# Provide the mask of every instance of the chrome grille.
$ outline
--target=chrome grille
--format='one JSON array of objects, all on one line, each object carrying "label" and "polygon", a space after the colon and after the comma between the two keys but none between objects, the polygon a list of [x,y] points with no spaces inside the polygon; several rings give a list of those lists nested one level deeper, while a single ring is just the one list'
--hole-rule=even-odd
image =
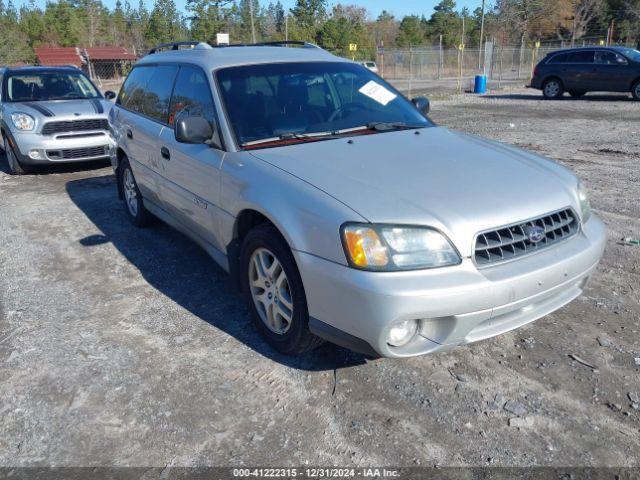
[{"label": "chrome grille", "polygon": [[95,158],[108,156],[108,146],[99,146],[93,147],[72,149],[52,150],[48,150],[47,153],[48,157],[52,159],[70,159],[91,158]]},{"label": "chrome grille", "polygon": [[[476,262],[480,267],[508,260],[541,250],[570,237],[579,231],[579,219],[572,209],[568,208],[532,220],[481,233],[476,237],[474,257]],[[540,227],[544,232],[540,241],[535,242],[530,239],[528,233],[533,227]]]},{"label": "chrome grille", "polygon": [[42,135],[51,135],[57,133],[96,130],[108,130],[109,127],[107,119],[89,119],[85,120],[49,122],[43,126]]}]

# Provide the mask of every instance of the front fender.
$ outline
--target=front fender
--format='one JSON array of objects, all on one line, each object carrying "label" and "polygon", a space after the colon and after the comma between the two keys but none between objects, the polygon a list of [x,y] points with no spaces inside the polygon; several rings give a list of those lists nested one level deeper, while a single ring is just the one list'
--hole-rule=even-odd
[{"label": "front fender", "polygon": [[243,210],[254,210],[268,218],[279,230],[292,250],[308,253],[336,263],[347,265],[340,237],[340,226],[347,221],[362,222],[366,220],[350,208],[314,186],[296,177],[245,152],[228,153],[222,168],[221,204],[225,213],[222,215],[221,232],[224,244],[230,244],[236,236],[236,219]]}]

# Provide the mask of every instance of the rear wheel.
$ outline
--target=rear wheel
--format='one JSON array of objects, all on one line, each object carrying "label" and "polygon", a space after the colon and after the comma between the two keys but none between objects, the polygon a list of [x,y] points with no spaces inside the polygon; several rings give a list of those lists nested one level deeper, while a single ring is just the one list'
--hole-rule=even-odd
[{"label": "rear wheel", "polygon": [[586,91],[578,90],[579,91],[574,90],[569,92],[572,97],[575,98],[579,98],[583,97],[586,93]]},{"label": "rear wheel", "polygon": [[4,143],[4,148],[5,154],[9,168],[9,173],[13,175],[22,175],[28,173],[28,169],[26,168],[20,163],[14,150],[9,143],[8,139],[5,134]]},{"label": "rear wheel", "polygon": [[241,254],[241,270],[243,289],[251,312],[252,322],[260,334],[269,345],[280,352],[289,355],[296,355],[312,349],[323,343],[323,340],[311,333],[308,326],[309,316],[303,284],[293,256],[287,244],[276,229],[267,223],[256,227],[249,232],[243,242]]},{"label": "rear wheel", "polygon": [[640,101],[640,80],[636,82],[632,88],[632,95],[635,100]]},{"label": "rear wheel", "polygon": [[142,196],[138,187],[129,162],[125,159],[120,166],[119,171],[119,180],[122,191],[125,204],[125,211],[131,223],[140,228],[148,226],[151,222],[153,218],[151,214],[144,206]]},{"label": "rear wheel", "polygon": [[543,94],[545,98],[550,99],[557,99],[561,97],[564,92],[564,88],[561,81],[556,78],[552,78],[545,81],[543,85]]}]

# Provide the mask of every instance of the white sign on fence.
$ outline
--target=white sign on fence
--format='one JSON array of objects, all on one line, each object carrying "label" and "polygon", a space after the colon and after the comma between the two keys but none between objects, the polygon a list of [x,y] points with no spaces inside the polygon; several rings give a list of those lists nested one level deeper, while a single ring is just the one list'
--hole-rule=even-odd
[{"label": "white sign on fence", "polygon": [[216,40],[218,45],[229,45],[230,43],[230,37],[228,33],[217,33],[216,36]]}]

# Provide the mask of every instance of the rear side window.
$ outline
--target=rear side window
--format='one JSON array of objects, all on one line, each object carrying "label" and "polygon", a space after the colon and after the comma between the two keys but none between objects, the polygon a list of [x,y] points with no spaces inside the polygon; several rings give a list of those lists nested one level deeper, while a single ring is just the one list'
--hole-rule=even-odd
[{"label": "rear side window", "polygon": [[196,67],[186,66],[182,66],[179,70],[170,104],[168,124],[173,127],[176,116],[182,112],[186,112],[193,116],[201,116],[205,118],[213,125],[213,121],[215,117],[214,108],[209,84],[202,70]]},{"label": "rear side window", "polygon": [[179,68],[174,65],[161,65],[159,66],[143,66],[137,67],[131,72],[121,90],[117,102],[125,108],[163,123],[167,123],[172,89]]},{"label": "rear side window", "polygon": [[116,103],[126,108],[135,112],[142,113],[142,105],[146,86],[153,72],[153,67],[146,67],[143,66],[134,68],[127,78],[120,92]]},{"label": "rear side window", "polygon": [[565,63],[567,62],[568,54],[559,54],[554,56],[547,62],[550,64],[556,64]]},{"label": "rear side window", "polygon": [[172,90],[175,79],[178,72],[178,67],[173,65],[162,65],[153,68],[153,72],[148,82],[142,102],[142,113],[149,117],[162,123],[167,123]]},{"label": "rear side window", "polygon": [[568,63],[590,64],[594,62],[594,51],[580,51],[574,52],[569,54]]}]

